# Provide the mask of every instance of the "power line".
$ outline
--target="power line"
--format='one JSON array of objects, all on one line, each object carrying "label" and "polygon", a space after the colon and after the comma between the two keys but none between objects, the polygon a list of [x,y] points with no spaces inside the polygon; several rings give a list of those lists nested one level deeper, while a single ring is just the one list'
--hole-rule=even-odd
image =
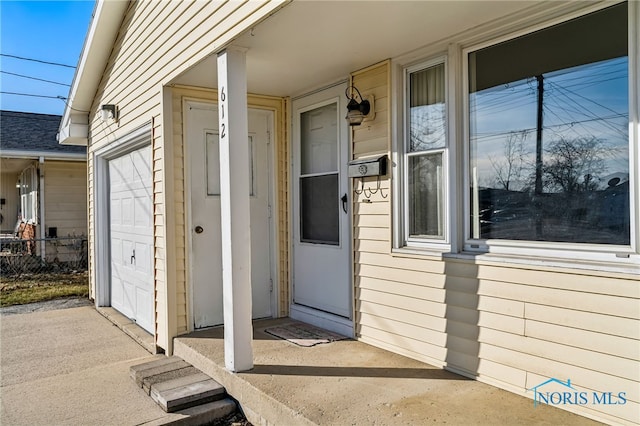
[{"label": "power line", "polygon": [[38,78],[10,72],[4,71],[0,71],[2,73],[16,76],[20,77],[34,80],[41,81],[53,84],[61,85],[69,87],[71,86],[69,84],[61,83],[49,80],[43,79]]},{"label": "power line", "polygon": [[68,108],[74,111],[85,113],[90,113],[90,111],[87,111],[81,110],[71,107],[67,101],[68,98],[60,97],[59,95],[58,99],[62,100],[66,105]]},{"label": "power line", "polygon": [[54,62],[50,62],[31,58],[27,58],[13,55],[5,54],[0,54],[0,56],[8,57],[21,60],[31,61],[45,64],[71,68],[75,69],[77,67],[69,65]]},{"label": "power line", "polygon": [[0,91],[0,94],[5,94],[23,96],[35,97],[44,98],[48,98],[66,100],[67,98],[60,96],[50,96],[44,95],[30,94],[14,92]]},{"label": "power line", "polygon": [[[601,120],[603,121],[622,118],[625,117],[626,119],[626,114],[619,114],[610,116],[603,117],[599,117],[588,119],[557,124],[544,126],[544,129],[548,129],[553,128],[567,126],[572,126],[576,124],[592,122]],[[506,135],[512,132],[512,130],[507,131],[497,132],[488,132],[484,133],[478,132],[473,135],[472,139],[477,140],[481,139],[492,138],[498,136]],[[535,128],[527,128],[523,129],[519,129],[520,132],[530,133],[536,130]]]},{"label": "power line", "polygon": [[52,96],[32,94],[13,92],[0,91],[0,94],[5,94],[21,96],[36,97],[43,98],[58,99],[63,101],[71,110],[84,113],[88,113],[91,111],[85,111],[81,110],[71,107],[67,101],[68,98],[61,96]]}]

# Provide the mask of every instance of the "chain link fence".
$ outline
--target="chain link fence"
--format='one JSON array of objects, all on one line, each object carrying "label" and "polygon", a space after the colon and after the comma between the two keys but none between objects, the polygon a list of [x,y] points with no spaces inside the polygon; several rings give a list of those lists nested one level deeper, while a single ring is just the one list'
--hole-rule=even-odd
[{"label": "chain link fence", "polygon": [[86,272],[88,268],[88,250],[87,239],[84,235],[79,237],[72,236],[40,239],[0,238],[0,277],[3,281],[20,280],[28,276],[54,274],[64,274]]}]

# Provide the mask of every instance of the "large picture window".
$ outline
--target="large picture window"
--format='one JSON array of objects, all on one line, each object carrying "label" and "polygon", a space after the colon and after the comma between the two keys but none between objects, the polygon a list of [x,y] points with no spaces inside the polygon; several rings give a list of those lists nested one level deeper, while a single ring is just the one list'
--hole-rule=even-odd
[{"label": "large picture window", "polygon": [[406,196],[405,211],[405,236],[407,240],[445,240],[445,179],[446,125],[445,64],[441,62],[420,68],[406,71],[406,84],[408,93],[407,118],[409,122],[405,146],[405,192]]},{"label": "large picture window", "polygon": [[468,57],[469,73],[469,201],[470,238],[621,245],[630,245],[630,218],[629,87],[627,4],[623,3],[534,33],[471,52]]}]

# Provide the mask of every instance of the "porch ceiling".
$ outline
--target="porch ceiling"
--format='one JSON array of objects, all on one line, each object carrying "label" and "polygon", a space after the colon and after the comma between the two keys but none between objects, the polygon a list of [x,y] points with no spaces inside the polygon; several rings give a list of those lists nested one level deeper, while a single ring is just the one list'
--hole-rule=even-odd
[{"label": "porch ceiling", "polygon": [[[235,40],[233,44],[248,48],[247,58],[248,90],[252,93],[279,96],[295,96],[347,77],[349,73],[385,59],[398,56],[447,38],[463,31],[532,6],[537,1],[374,1],[338,1],[334,2],[316,1],[295,1]],[[213,88],[217,86],[216,57],[212,55],[175,79],[174,83]]]},{"label": "porch ceiling", "polygon": [[0,158],[0,169],[4,175],[6,173],[11,173],[18,174],[20,173],[31,164],[35,161],[34,160],[26,159],[1,158]]}]

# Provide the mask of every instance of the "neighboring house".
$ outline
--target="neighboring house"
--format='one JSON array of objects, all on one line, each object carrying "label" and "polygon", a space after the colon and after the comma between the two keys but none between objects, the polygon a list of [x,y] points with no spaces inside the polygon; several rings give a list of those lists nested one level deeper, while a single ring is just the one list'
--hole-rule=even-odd
[{"label": "neighboring house", "polygon": [[[87,177],[86,148],[60,145],[56,139],[61,116],[44,114],[8,111],[0,111],[0,212],[2,219],[0,226],[4,235],[18,233],[18,237],[28,239],[43,239],[52,237],[87,236]],[[46,259],[45,245],[38,245],[38,254]]]},{"label": "neighboring house", "polygon": [[[290,316],[520,394],[551,377],[570,377],[574,386],[601,392],[626,391],[626,405],[562,407],[607,422],[635,422],[640,408],[640,209],[638,140],[639,2],[317,2],[268,0],[252,2],[98,2],[60,128],[60,143],[88,146],[91,292],[97,306],[114,306],[154,336],[158,348],[171,355],[173,337],[198,329],[225,323],[226,366],[234,372],[252,368],[250,318]],[[350,127],[344,118],[354,85],[372,107],[362,125]],[[371,163],[348,167],[350,161],[372,159],[387,155],[386,173],[376,176]]]}]

